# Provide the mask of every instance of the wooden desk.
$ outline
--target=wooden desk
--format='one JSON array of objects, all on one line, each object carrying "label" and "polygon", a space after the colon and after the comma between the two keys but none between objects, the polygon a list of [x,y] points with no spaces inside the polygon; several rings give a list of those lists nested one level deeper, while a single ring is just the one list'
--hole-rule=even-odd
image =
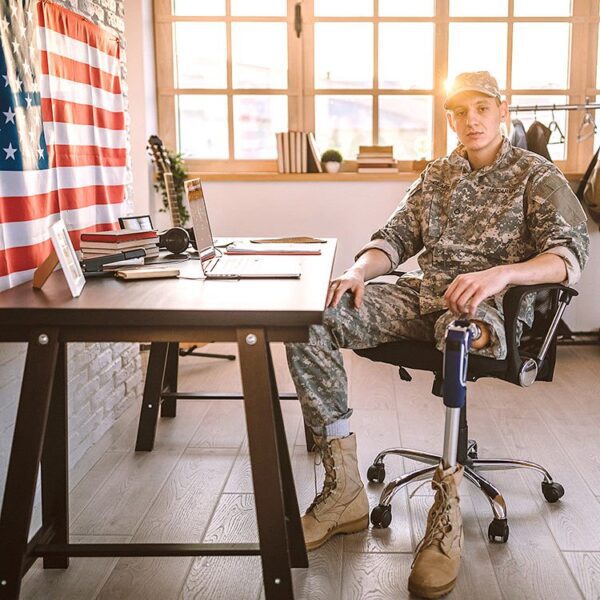
[{"label": "wooden desk", "polygon": [[[266,598],[291,599],[293,595],[290,567],[308,567],[290,462],[268,342],[306,341],[309,325],[321,322],[335,251],[334,240],[322,245],[322,255],[298,257],[303,266],[300,280],[268,280],[210,281],[185,279],[123,282],[111,279],[89,279],[79,299],[71,298],[62,273],[54,274],[42,290],[34,290],[28,283],[0,294],[0,342],[29,342],[0,520],[0,599],[17,599],[20,593],[21,579],[37,558],[43,558],[44,568],[68,568],[69,556],[160,556],[261,555]],[[69,544],[68,489],[68,432],[66,343],[71,342],[97,341],[101,342],[136,341],[167,343],[192,339],[210,339],[238,343],[260,544]],[[38,469],[41,463],[42,493],[42,526],[28,542]],[[185,275],[192,276],[198,273],[198,263],[185,263]]]}]

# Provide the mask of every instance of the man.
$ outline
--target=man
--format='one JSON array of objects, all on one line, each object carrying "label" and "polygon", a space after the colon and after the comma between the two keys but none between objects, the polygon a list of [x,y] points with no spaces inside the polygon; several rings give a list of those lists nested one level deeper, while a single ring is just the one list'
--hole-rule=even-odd
[{"label": "man", "polygon": [[[308,550],[319,547],[335,534],[355,532],[368,527],[369,505],[357,466],[355,434],[349,433],[346,377],[339,348],[365,348],[403,338],[435,341],[441,351],[447,325],[461,314],[477,322],[483,332],[474,352],[502,359],[506,353],[502,308],[502,295],[508,285],[553,282],[576,283],[587,259],[589,243],[583,210],[560,171],[544,158],[511,145],[500,130],[508,115],[507,103],[501,100],[497,82],[487,71],[460,74],[453,83],[445,103],[448,121],[461,143],[449,156],[433,161],[411,186],[389,221],[358,254],[354,265],[330,284],[323,325],[311,328],[309,343],[287,345],[288,362],[307,424],[314,430],[315,442],[323,458],[325,477],[323,487],[303,517],[303,527]],[[462,541],[462,522],[457,491],[462,475],[462,467],[444,470],[440,464],[431,482],[437,493],[428,518],[426,534],[418,546],[409,581],[409,590],[428,599],[442,596],[452,590],[459,570]],[[396,284],[365,286],[365,282],[388,272],[418,252],[420,270],[403,275]],[[530,303],[520,316],[523,323],[530,325],[534,311]]]}]

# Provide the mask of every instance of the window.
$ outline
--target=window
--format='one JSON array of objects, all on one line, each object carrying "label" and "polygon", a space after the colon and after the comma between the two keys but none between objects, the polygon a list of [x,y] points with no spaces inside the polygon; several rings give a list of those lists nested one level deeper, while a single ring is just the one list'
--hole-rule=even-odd
[{"label": "window", "polygon": [[[305,0],[301,1],[301,31],[297,32],[295,0],[155,0],[155,13],[160,134],[167,145],[184,153],[191,171],[243,172],[276,171],[275,132],[289,130],[315,131],[318,148],[337,147],[348,161],[354,159],[360,144],[393,144],[395,156],[408,171],[413,160],[437,158],[453,148],[457,140],[447,126],[443,103],[445,82],[461,71],[485,69],[492,71],[511,106],[581,103],[600,94],[600,63],[597,67],[600,0],[361,0]],[[552,157],[564,171],[582,171],[592,151],[593,137],[577,142],[577,133],[584,111],[558,111],[554,114],[523,110],[516,115],[527,125],[536,118],[547,124],[554,119],[567,139],[550,147]]]}]

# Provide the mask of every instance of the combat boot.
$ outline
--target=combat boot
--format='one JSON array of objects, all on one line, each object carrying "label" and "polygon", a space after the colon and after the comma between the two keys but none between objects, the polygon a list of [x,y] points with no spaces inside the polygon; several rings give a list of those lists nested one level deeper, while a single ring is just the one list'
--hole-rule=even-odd
[{"label": "combat boot", "polygon": [[346,437],[330,439],[315,435],[314,439],[321,456],[325,472],[325,478],[322,490],[318,493],[302,519],[302,523],[307,550],[313,550],[321,546],[334,535],[341,533],[353,533],[368,528],[369,510],[368,500],[358,469],[356,449],[356,436],[352,434]]},{"label": "combat boot", "polygon": [[449,593],[454,587],[460,566],[461,551],[463,544],[463,528],[459,502],[458,490],[463,474],[463,466],[443,470],[441,463],[433,475],[432,486],[436,491],[434,502],[428,514],[425,536],[417,546],[408,585],[409,591],[418,596],[429,599],[439,598]]}]

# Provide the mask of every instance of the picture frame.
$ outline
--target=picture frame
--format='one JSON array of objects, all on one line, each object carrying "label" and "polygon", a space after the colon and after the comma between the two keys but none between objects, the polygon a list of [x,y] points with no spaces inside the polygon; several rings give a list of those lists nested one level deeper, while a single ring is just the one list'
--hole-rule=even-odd
[{"label": "picture frame", "polygon": [[74,298],[79,296],[85,284],[85,278],[75,251],[63,220],[60,219],[50,227],[50,236],[54,250],[60,264],[71,293]]}]

